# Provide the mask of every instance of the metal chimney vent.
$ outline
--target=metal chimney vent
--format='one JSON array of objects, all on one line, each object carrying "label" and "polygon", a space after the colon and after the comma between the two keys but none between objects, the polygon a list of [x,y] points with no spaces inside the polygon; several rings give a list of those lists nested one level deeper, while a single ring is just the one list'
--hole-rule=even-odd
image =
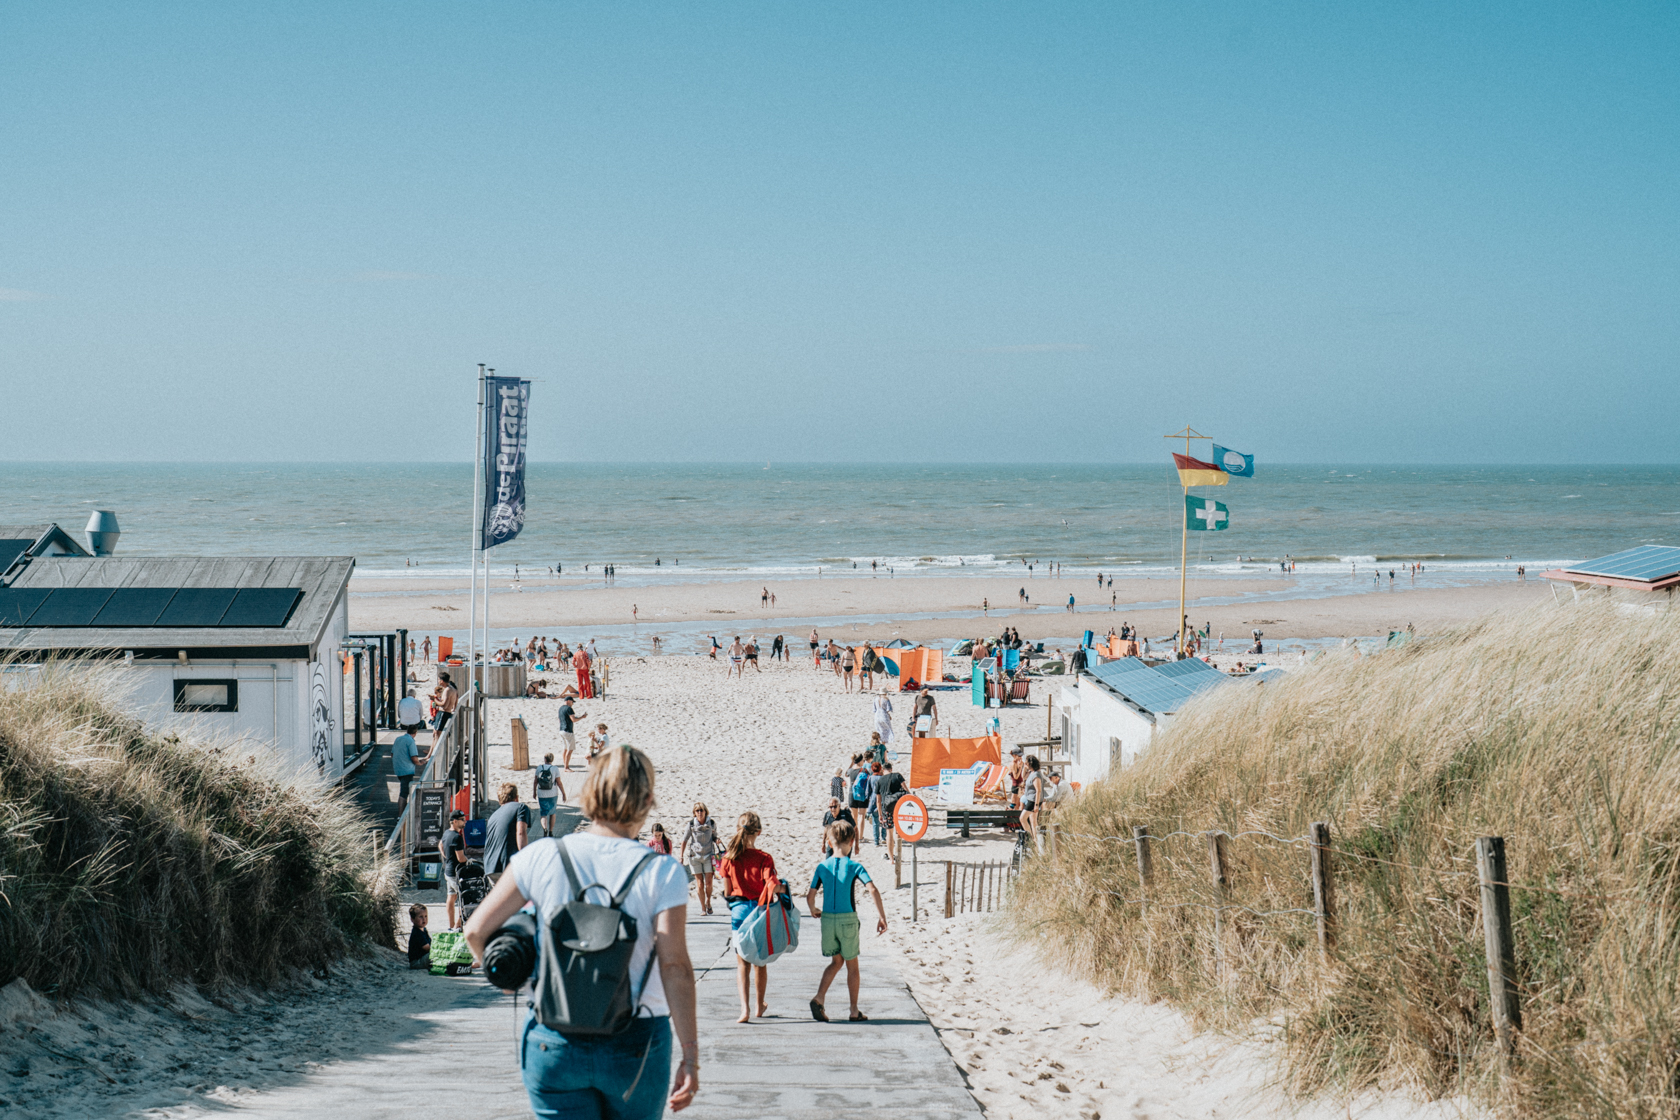
[{"label": "metal chimney vent", "polygon": [[96,557],[110,556],[114,554],[120,534],[120,530],[116,516],[112,511],[96,510],[91,515],[85,529],[91,550]]}]

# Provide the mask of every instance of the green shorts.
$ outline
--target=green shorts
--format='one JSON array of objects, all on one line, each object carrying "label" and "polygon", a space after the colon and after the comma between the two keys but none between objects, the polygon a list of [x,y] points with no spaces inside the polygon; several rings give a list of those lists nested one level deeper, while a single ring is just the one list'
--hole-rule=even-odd
[{"label": "green shorts", "polygon": [[860,918],[855,912],[833,914],[825,912],[821,916],[821,927],[822,955],[831,957],[838,955],[847,960],[856,959],[860,952]]}]

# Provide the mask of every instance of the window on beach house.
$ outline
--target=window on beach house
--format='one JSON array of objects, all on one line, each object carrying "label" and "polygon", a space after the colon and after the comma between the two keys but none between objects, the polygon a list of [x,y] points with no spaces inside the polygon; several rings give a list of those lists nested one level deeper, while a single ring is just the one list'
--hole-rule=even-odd
[{"label": "window on beach house", "polygon": [[233,712],[238,711],[237,680],[176,679],[174,683],[174,711],[179,712]]}]

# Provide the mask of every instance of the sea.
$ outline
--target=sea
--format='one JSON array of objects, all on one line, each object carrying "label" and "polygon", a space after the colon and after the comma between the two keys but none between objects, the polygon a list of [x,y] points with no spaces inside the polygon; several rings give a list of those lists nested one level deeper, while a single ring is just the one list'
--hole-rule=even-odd
[{"label": "sea", "polygon": [[[1169,465],[864,464],[530,464],[527,474],[528,515],[521,535],[489,553],[495,574],[614,565],[618,584],[732,578],[790,578],[875,564],[900,574],[992,575],[1030,563],[1133,576],[1177,572],[1182,538],[1182,492]],[[1537,570],[1645,543],[1680,544],[1680,468],[1597,466],[1262,465],[1254,477],[1194,491],[1229,507],[1228,529],[1189,532],[1189,563],[1203,576],[1264,574],[1292,558],[1299,573],[1422,562],[1431,570],[1505,579],[1518,563]],[[0,463],[0,523],[57,522],[79,536],[93,508],[117,513],[123,554],[352,555],[362,576],[431,577],[465,574],[471,545],[473,470],[466,463]]]},{"label": "sea", "polygon": [[[530,464],[527,474],[527,520],[518,538],[489,552],[498,591],[553,570],[596,577],[610,564],[615,586],[749,579],[797,579],[889,572],[894,576],[993,576],[1060,565],[1063,576],[1175,577],[1185,539],[1191,571],[1201,580],[1266,576],[1293,562],[1288,588],[1258,598],[1281,600],[1504,580],[1646,543],[1680,545],[1680,468],[1616,466],[1259,465],[1255,477],[1195,491],[1228,506],[1228,529],[1183,532],[1183,493],[1169,464],[772,464]],[[358,596],[407,596],[403,581],[466,579],[472,536],[473,467],[467,463],[0,463],[0,525],[56,522],[79,537],[94,508],[117,513],[122,555],[350,555],[357,559]],[[793,629],[949,617],[953,637],[980,631],[978,612],[781,620]],[[554,631],[567,640],[598,636],[615,650],[646,651],[652,630],[646,624]],[[1113,618],[1086,619],[1085,611],[1110,612],[1114,605],[1095,594],[1068,618],[1058,597],[1034,605],[1065,620],[1071,638],[1083,625],[1106,629]],[[660,624],[668,648],[709,645],[708,623]],[[1164,600],[1118,604],[1121,610],[1170,607]],[[1198,598],[1203,606],[1239,601],[1212,593]],[[1405,577],[1412,564],[1423,564],[1424,576]],[[495,629],[493,641],[520,637]]]}]

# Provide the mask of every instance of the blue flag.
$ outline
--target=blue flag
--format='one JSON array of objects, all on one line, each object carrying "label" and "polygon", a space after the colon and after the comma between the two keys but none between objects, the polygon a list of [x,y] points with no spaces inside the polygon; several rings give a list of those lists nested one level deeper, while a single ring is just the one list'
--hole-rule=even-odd
[{"label": "blue flag", "polygon": [[525,519],[525,474],[530,380],[504,377],[486,378],[484,465],[485,485],[480,548],[487,549],[514,539],[522,529]]},{"label": "blue flag", "polygon": [[1216,445],[1212,449],[1213,461],[1228,474],[1240,477],[1254,477],[1254,463],[1253,456]]}]

